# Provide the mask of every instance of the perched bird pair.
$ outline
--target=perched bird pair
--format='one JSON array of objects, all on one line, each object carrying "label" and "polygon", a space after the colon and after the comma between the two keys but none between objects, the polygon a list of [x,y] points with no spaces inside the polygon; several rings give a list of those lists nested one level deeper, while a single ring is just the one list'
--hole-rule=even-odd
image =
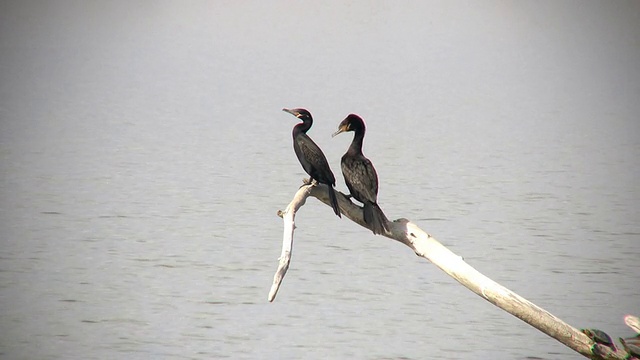
[{"label": "perched bird pair", "polygon": [[[341,160],[341,167],[345,182],[350,192],[350,196],[363,203],[363,215],[365,222],[369,225],[374,234],[382,234],[389,231],[386,217],[377,203],[378,183],[377,173],[370,160],[363,155],[362,148],[365,131],[365,123],[358,115],[350,114],[339,124],[338,131],[332,135],[337,135],[343,132],[351,131],[355,133],[351,144]],[[305,109],[282,109],[296,117],[303,122],[295,125],[292,133],[294,150],[304,170],[310,175],[311,179],[328,186],[329,195],[332,207],[337,216],[341,217],[334,188],[335,184],[335,178],[322,151],[306,133],[311,128],[313,121],[311,114]]]}]

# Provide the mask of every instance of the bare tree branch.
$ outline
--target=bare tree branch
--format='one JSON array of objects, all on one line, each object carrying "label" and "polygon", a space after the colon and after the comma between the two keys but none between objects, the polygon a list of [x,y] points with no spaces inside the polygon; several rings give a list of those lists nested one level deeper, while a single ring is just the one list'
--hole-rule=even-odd
[{"label": "bare tree branch", "polygon": [[284,222],[283,244],[281,254],[279,258],[279,265],[274,277],[273,283],[269,293],[268,301],[271,302],[275,299],[281,283],[289,267],[293,244],[293,236],[295,228],[295,214],[301,206],[305,204],[306,200],[315,184],[304,184],[296,193],[293,199],[284,211],[278,211],[278,216],[282,217]]},{"label": "bare tree branch", "polygon": [[[432,236],[407,219],[401,218],[388,223],[389,232],[383,235],[402,243],[409,247],[419,256],[428,260],[473,292],[489,302],[515,316],[584,356],[595,359],[627,359],[626,352],[609,348],[596,343],[581,331],[567,324],[550,313],[480,273],[458,256],[440,243]],[[326,184],[315,184],[302,186],[283,214],[284,228],[283,248],[279,266],[269,296],[269,302],[273,300],[289,264],[292,244],[295,212],[304,204],[307,197],[312,196],[331,207]],[[364,222],[362,208],[354,204],[341,192],[336,191],[341,212],[352,221],[371,230],[369,226]]]}]

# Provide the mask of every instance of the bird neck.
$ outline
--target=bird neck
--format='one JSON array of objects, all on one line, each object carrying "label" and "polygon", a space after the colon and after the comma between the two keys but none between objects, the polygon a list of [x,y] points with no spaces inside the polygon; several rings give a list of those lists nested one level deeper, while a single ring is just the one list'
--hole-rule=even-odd
[{"label": "bird neck", "polygon": [[297,134],[302,133],[306,133],[311,127],[312,123],[309,121],[305,121],[303,122],[298,124],[294,126],[293,133],[294,137]]},{"label": "bird neck", "polygon": [[363,129],[359,129],[355,131],[354,137],[350,146],[349,151],[353,153],[362,153],[363,142],[364,136],[364,131]]}]

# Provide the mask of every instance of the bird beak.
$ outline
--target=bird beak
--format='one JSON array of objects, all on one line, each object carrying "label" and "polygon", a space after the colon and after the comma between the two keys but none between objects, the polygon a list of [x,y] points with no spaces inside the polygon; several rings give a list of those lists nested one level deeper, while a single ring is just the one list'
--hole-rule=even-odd
[{"label": "bird beak", "polygon": [[299,116],[299,112],[298,114],[297,112],[290,109],[284,108],[283,107],[282,111],[289,113],[297,117]]},{"label": "bird beak", "polygon": [[339,131],[337,131],[331,135],[333,136],[331,137],[334,137],[339,134],[344,132],[347,131],[347,127],[345,126],[340,126],[338,130]]}]

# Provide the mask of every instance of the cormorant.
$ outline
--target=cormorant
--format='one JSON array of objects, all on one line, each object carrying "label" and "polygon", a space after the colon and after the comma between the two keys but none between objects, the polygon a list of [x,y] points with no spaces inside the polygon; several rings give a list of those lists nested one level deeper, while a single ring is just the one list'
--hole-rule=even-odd
[{"label": "cormorant", "polygon": [[327,160],[322,151],[306,133],[311,128],[313,121],[311,114],[305,109],[298,108],[296,109],[285,109],[282,110],[295,116],[303,122],[294,126],[292,133],[294,150],[303,168],[309,175],[311,179],[328,186],[329,195],[332,207],[337,216],[341,218],[341,215],[334,188],[335,184],[335,178],[330,168]]},{"label": "cormorant", "polygon": [[363,140],[365,132],[365,124],[362,118],[354,114],[350,114],[340,123],[337,131],[331,136],[335,136],[343,132],[351,131],[355,132],[351,145],[341,159],[341,168],[347,186],[352,197],[363,203],[363,213],[365,222],[370,225],[374,234],[382,234],[389,231],[387,224],[388,220],[380,208],[377,203],[378,183],[378,179],[376,171],[370,160],[363,155],[362,150]]}]

